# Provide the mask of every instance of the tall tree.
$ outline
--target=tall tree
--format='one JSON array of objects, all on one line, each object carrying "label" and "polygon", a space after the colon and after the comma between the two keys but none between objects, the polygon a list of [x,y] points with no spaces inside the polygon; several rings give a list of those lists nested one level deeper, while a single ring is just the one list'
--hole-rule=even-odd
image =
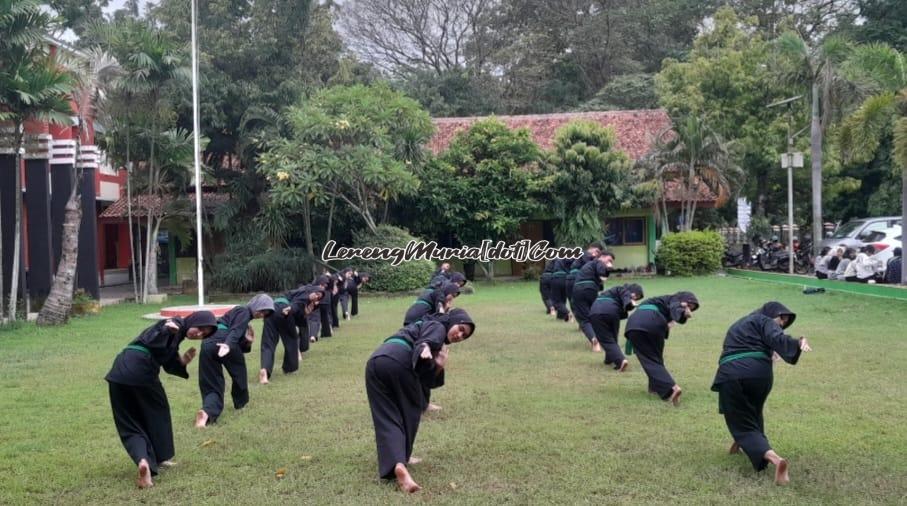
[{"label": "tall tree", "polygon": [[53,28],[55,20],[36,3],[30,0],[8,0],[0,3],[0,33],[4,34],[4,42],[0,44],[0,108],[5,109],[0,119],[13,123],[16,149],[15,164],[15,209],[14,246],[9,299],[9,318],[15,321],[17,312],[22,241],[22,161],[25,148],[25,123],[30,120],[39,120],[64,124],[70,121],[71,107],[67,96],[72,87],[72,79],[48,48],[44,38]]},{"label": "tall tree", "polygon": [[[80,192],[82,176],[82,170],[76,163],[75,172],[75,182],[66,203],[61,241],[61,254],[50,292],[37,318],[37,325],[57,325],[66,323],[71,309],[79,246],[79,231],[82,215],[82,209]],[[72,96],[75,103],[78,122],[76,141],[76,154],[80,153],[83,139],[86,135],[86,125],[100,116],[104,106],[106,89],[120,71],[119,64],[108,54],[98,50],[94,50],[83,54],[74,56],[68,66],[75,80],[75,87]]]}]

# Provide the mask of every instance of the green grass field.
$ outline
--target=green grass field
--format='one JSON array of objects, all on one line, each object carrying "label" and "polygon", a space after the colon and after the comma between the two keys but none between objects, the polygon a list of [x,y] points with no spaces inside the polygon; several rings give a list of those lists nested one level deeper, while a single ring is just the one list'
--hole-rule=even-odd
[{"label": "green grass field", "polygon": [[[105,308],[101,316],[77,319],[65,328],[41,329],[30,326],[0,333],[0,504],[262,504],[266,503],[341,504],[430,503],[439,504],[732,504],[737,503],[860,504],[907,503],[907,367],[907,303],[845,294],[802,295],[797,288],[728,278],[642,280],[648,296],[688,289],[697,293],[703,306],[687,325],[675,328],[666,348],[666,363],[684,390],[681,407],[673,408],[647,394],[645,377],[633,356],[630,371],[622,375],[602,366],[602,356],[591,352],[576,327],[545,317],[535,282],[480,285],[476,293],[456,300],[477,320],[476,336],[452,348],[446,385],[432,396],[444,409],[423,419],[414,453],[426,460],[412,470],[423,491],[409,498],[377,480],[374,440],[363,380],[365,360],[383,339],[396,331],[412,298],[365,298],[358,319],[344,324],[334,337],[315,344],[296,375],[284,376],[278,369],[268,386],[257,385],[258,341],[248,358],[252,403],[240,413],[229,402],[219,424],[201,432],[191,426],[200,405],[195,364],[190,365],[191,380],[161,374],[172,405],[178,466],[163,471],[152,490],[140,491],[133,486],[134,467],[116,437],[104,377],[115,355],[149,322],[138,317],[149,308],[127,304]],[[767,406],[767,432],[776,450],[791,461],[791,486],[774,487],[770,473],[754,474],[746,457],[725,454],[731,441],[717,407],[717,395],[709,391],[725,331],[733,321],[771,299],[780,300],[799,314],[791,333],[808,336],[815,352],[803,356],[798,366],[776,365],[775,388]]]}]

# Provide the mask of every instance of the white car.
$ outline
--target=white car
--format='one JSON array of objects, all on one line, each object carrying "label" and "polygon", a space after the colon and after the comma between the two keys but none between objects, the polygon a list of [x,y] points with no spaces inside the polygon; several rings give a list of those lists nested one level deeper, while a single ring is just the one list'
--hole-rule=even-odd
[{"label": "white car", "polygon": [[902,241],[902,229],[899,225],[883,230],[873,232],[871,236],[865,239],[867,245],[874,246],[876,253],[870,257],[880,262],[884,270],[888,262],[893,256],[894,248],[901,247]]}]

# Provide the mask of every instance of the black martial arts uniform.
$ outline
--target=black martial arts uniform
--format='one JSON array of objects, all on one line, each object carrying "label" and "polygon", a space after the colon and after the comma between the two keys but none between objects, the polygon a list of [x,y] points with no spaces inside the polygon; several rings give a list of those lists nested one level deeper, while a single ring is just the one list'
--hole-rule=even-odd
[{"label": "black martial arts uniform", "polygon": [[690,292],[679,292],[673,295],[656,297],[645,300],[628,319],[625,331],[625,336],[636,353],[641,364],[648,377],[648,390],[657,394],[663,399],[667,399],[672,395],[675,382],[665,367],[663,357],[665,341],[669,336],[669,322],[673,321],[683,325],[687,320],[682,302],[699,305],[695,295]]},{"label": "black martial arts uniform", "polygon": [[316,280],[316,284],[324,286],[324,296],[319,304],[319,324],[321,333],[321,337],[332,337],[332,325],[333,325],[331,312],[333,293],[332,295],[333,285],[333,280],[332,276],[326,275],[322,275]]},{"label": "black martial arts uniform", "polygon": [[[447,315],[437,315],[405,327],[389,338],[372,354],[367,363],[365,373],[366,390],[375,430],[378,459],[378,474],[380,478],[393,479],[396,465],[409,463],[422,414],[428,403],[423,393],[423,388],[434,388],[444,383],[444,372],[436,367],[434,359],[447,341],[447,332],[455,324],[469,324],[474,330],[475,326],[467,313],[457,307]],[[420,355],[426,346],[431,352],[433,359],[422,359]]]},{"label": "black martial arts uniform", "polygon": [[583,267],[596,258],[587,251],[582,254],[582,256],[571,261],[568,260],[566,265],[568,266],[567,273],[565,277],[565,289],[566,299],[570,306],[570,310],[576,315],[573,298],[573,292],[575,287],[575,283],[580,272]]},{"label": "black martial arts uniform", "polygon": [[363,284],[367,282],[367,280],[370,276],[366,273],[353,274],[353,282],[350,287],[351,301],[351,316],[356,317],[358,314],[358,298],[359,290]]},{"label": "black martial arts uniform", "polygon": [[[773,351],[790,364],[797,364],[801,353],[799,341],[785,334],[783,330],[794,322],[796,315],[778,302],[769,302],[759,309],[734,323],[726,334],[717,372],[711,390],[719,393],[719,413],[723,414],[729,430],[734,440],[746,454],[757,471],[764,469],[768,462],[762,457],[771,447],[765,434],[763,407],[773,385]],[[783,329],[773,318],[784,315],[790,316]]]},{"label": "black martial arts uniform", "polygon": [[632,295],[636,294],[636,300],[641,300],[644,295],[642,287],[636,284],[626,284],[609,289],[601,293],[592,305],[590,310],[589,319],[596,336],[605,353],[604,364],[613,365],[615,369],[619,369],[625,358],[620,348],[618,341],[621,320],[626,319],[634,307]]},{"label": "black martial arts uniform", "polygon": [[331,275],[333,289],[336,289],[336,293],[332,295],[330,310],[331,320],[333,328],[339,328],[340,324],[340,320],[338,310],[342,286],[344,280],[336,273]]},{"label": "black martial arts uniform", "polygon": [[586,338],[591,342],[596,336],[595,332],[589,319],[591,307],[594,302],[599,291],[603,290],[602,278],[607,278],[609,274],[608,267],[601,261],[595,259],[583,265],[576,277],[572,295],[572,308],[577,321]]},{"label": "black martial arts uniform", "polygon": [[[218,330],[203,342],[200,353],[199,372],[199,383],[204,411],[208,416],[208,424],[216,422],[224,407],[225,380],[223,370],[226,369],[232,380],[231,395],[235,409],[242,409],[249,401],[247,370],[244,354],[251,351],[251,343],[244,337],[255,312],[260,311],[273,313],[274,309],[274,302],[269,296],[261,294],[253,297],[247,305],[234,307],[218,320]],[[218,356],[219,347],[221,343],[229,345],[230,352],[223,357]]]},{"label": "black martial arts uniform", "polygon": [[[299,352],[308,350],[309,340],[307,335],[300,338],[298,328],[307,329],[306,320],[306,309],[309,302],[307,297],[313,290],[307,289],[290,291],[285,297],[278,297],[274,299],[274,311],[271,315],[264,319],[261,343],[261,368],[266,370],[269,380],[272,374],[278,340],[283,342],[284,350],[282,369],[285,374],[293,373],[299,369]],[[289,314],[284,314],[285,309],[289,309]]]},{"label": "black martial arts uniform", "polygon": [[546,313],[549,313],[554,306],[551,300],[551,280],[553,276],[555,264],[552,260],[546,262],[545,267],[540,277],[539,289]]},{"label": "black martial arts uniform", "polygon": [[551,280],[551,297],[552,303],[556,311],[557,318],[566,321],[569,319],[569,311],[566,305],[566,281],[565,279],[569,269],[568,265],[572,261],[565,259],[555,259],[554,271]]},{"label": "black martial arts uniform", "polygon": [[[137,466],[143,458],[147,461],[152,475],[156,475],[162,462],[172,459],[175,455],[170,408],[166,393],[159,379],[161,367],[169,374],[188,379],[189,375],[186,366],[182,364],[178,346],[186,337],[187,332],[191,327],[208,328],[208,333],[213,332],[217,322],[213,314],[207,311],[199,311],[189,315],[186,319],[175,318],[161,321],[146,329],[117,356],[111,369],[105,377],[109,387],[109,394],[115,425],[123,446]],[[170,320],[180,328],[174,332],[165,326]]]},{"label": "black martial arts uniform", "polygon": [[433,315],[439,313],[448,295],[453,295],[456,297],[460,291],[459,286],[453,283],[448,282],[438,289],[424,291],[414,303],[407,311],[405,315],[403,325],[408,325],[428,315]]}]

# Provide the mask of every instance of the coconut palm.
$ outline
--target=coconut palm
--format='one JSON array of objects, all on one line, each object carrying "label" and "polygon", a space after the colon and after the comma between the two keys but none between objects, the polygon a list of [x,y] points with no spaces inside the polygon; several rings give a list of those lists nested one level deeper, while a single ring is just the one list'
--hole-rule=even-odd
[{"label": "coconut palm", "polygon": [[666,210],[665,193],[668,183],[677,184],[681,190],[681,214],[683,231],[691,231],[701,193],[705,189],[717,196],[730,194],[739,184],[743,177],[743,170],[734,162],[729,145],[700,118],[694,114],[673,120],[673,126],[659,133],[656,139],[654,150],[644,162],[648,169],[648,175],[659,181],[659,189],[663,218],[666,222]]},{"label": "coconut palm", "polygon": [[810,146],[812,201],[812,230],[814,255],[820,245],[822,235],[822,181],[823,139],[829,127],[836,118],[841,115],[842,106],[849,98],[858,96],[857,91],[842,72],[842,67],[852,50],[852,45],[845,39],[835,36],[827,37],[821,44],[811,45],[795,32],[788,32],[781,35],[776,41],[783,75],[788,82],[808,88],[810,98]]},{"label": "coconut palm", "polygon": [[[66,323],[71,309],[79,245],[78,240],[82,211],[80,191],[83,171],[77,162],[76,166],[75,181],[66,204],[61,241],[61,254],[50,292],[38,316],[37,325],[56,325]],[[93,49],[85,53],[75,56],[68,65],[74,77],[76,86],[72,96],[76,104],[78,119],[78,133],[76,137],[76,153],[80,152],[87,122],[100,116],[106,101],[106,87],[120,71],[119,65],[113,57],[99,49]]]},{"label": "coconut palm", "polygon": [[[876,92],[866,99],[859,108],[842,122],[837,134],[837,144],[843,158],[848,161],[862,163],[870,161],[875,155],[883,139],[891,138],[893,142],[893,161],[902,171],[902,223],[907,223],[907,56],[884,44],[873,44],[859,47],[848,61],[845,69],[856,79],[860,79],[866,88]],[[907,283],[907,263],[902,263],[902,283]],[[902,238],[902,250],[907,250],[907,233]]]},{"label": "coconut palm", "polygon": [[14,143],[16,147],[15,166],[15,216],[14,249],[10,285],[9,310],[11,320],[15,320],[18,301],[22,237],[22,184],[21,173],[22,157],[25,147],[25,122],[31,120],[37,120],[64,124],[70,121],[71,108],[67,96],[72,87],[72,78],[48,50],[44,38],[53,28],[54,19],[43,12],[38,4],[29,0],[0,0],[0,33],[4,34],[0,47],[0,105],[5,110],[0,116],[0,121],[10,121],[13,125]]}]

